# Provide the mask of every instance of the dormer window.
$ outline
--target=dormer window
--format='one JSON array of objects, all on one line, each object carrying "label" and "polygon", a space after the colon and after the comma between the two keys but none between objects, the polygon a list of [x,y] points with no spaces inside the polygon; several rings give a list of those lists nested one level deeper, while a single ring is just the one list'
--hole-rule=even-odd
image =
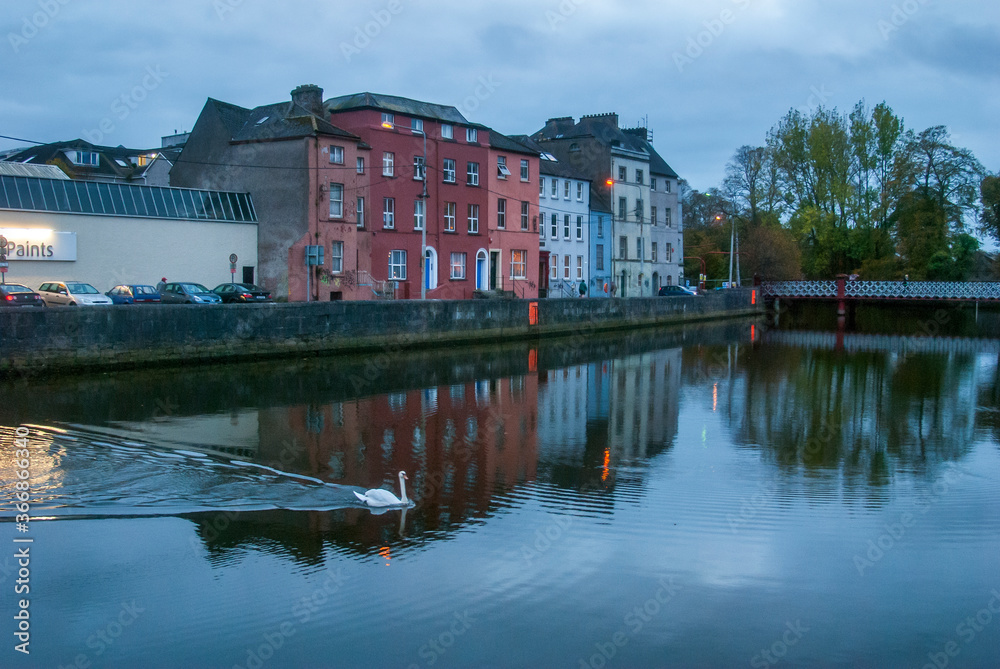
[{"label": "dormer window", "polygon": [[74,151],[69,154],[72,162],[77,165],[96,166],[99,164],[98,152],[86,151]]},{"label": "dormer window", "polygon": [[570,151],[575,152],[580,151],[580,147],[578,143],[572,143],[570,146]]},{"label": "dormer window", "polygon": [[478,143],[478,133],[476,128],[466,128],[466,139],[468,143]]}]

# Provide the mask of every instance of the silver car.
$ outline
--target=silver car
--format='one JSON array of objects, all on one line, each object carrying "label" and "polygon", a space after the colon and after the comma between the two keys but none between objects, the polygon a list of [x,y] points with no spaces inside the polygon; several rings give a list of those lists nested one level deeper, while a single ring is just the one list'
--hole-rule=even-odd
[{"label": "silver car", "polygon": [[200,284],[189,282],[171,282],[164,285],[160,292],[162,303],[210,304],[217,304],[222,302],[221,297]]},{"label": "silver car", "polygon": [[38,292],[46,306],[110,305],[113,303],[111,299],[104,295],[89,283],[74,281],[56,281],[54,282],[45,282],[40,285]]}]

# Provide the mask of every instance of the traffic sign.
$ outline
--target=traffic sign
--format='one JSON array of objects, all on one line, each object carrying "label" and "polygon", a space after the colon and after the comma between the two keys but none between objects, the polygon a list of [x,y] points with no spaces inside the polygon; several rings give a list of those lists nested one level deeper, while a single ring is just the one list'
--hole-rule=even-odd
[{"label": "traffic sign", "polygon": [[234,264],[236,263],[238,259],[237,254],[233,253],[229,255],[229,261],[230,263]]},{"label": "traffic sign", "polygon": [[1,249],[5,250],[7,246],[7,240],[5,236],[1,235],[0,236],[0,249]]}]

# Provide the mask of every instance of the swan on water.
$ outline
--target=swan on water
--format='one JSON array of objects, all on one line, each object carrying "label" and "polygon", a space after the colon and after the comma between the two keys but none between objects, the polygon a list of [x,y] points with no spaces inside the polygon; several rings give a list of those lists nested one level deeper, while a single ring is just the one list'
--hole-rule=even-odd
[{"label": "swan on water", "polygon": [[394,494],[386,490],[380,488],[376,489],[370,489],[363,494],[353,491],[359,500],[372,507],[407,506],[411,503],[406,496],[406,492],[405,481],[408,480],[405,471],[400,471],[398,476],[401,490],[401,498],[397,498]]}]

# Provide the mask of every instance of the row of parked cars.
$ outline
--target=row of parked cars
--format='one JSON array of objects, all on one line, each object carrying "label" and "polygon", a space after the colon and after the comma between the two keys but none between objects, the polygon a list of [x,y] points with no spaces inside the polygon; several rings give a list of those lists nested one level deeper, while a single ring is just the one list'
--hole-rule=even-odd
[{"label": "row of parked cars", "polygon": [[103,294],[89,283],[73,281],[51,281],[42,283],[36,292],[23,284],[11,283],[0,284],[0,306],[27,307],[176,303],[196,304],[272,302],[270,293],[259,286],[243,283],[224,283],[211,290],[200,284],[192,282],[170,282],[158,287],[140,284],[124,284],[116,286]]}]

